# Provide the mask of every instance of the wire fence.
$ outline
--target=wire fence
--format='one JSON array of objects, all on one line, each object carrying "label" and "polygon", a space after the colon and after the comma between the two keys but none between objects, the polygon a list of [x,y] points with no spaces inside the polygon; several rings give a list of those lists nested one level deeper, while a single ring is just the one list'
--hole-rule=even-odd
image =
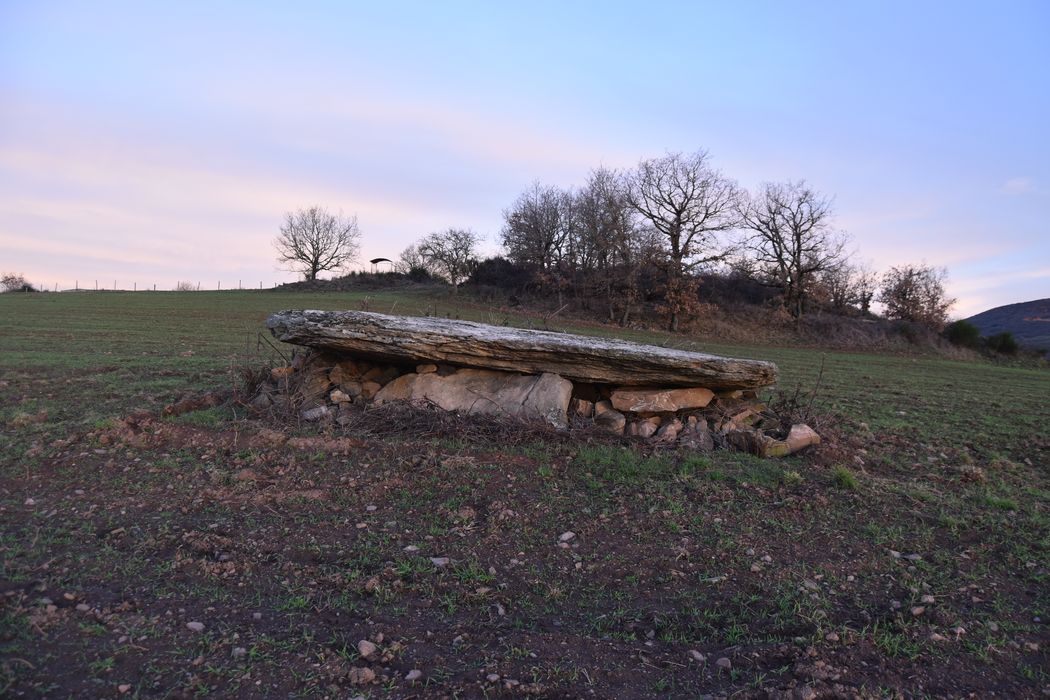
[{"label": "wire fence", "polygon": [[106,281],[94,280],[84,283],[77,279],[70,287],[58,282],[46,285],[32,284],[16,291],[79,292],[173,292],[259,290],[275,288],[284,283],[274,282],[265,283],[261,281],[256,284],[239,280],[235,283],[225,283],[219,280],[213,283],[191,282],[182,281],[173,285],[152,283],[141,284],[134,282],[129,285],[118,280]]}]

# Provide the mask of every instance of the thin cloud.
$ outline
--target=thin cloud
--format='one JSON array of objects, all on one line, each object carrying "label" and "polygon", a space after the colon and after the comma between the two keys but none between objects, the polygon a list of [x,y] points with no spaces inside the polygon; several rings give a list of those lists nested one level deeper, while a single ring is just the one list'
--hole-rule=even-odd
[{"label": "thin cloud", "polygon": [[1041,192],[1036,182],[1032,178],[1026,177],[1016,177],[1008,180],[1000,186],[1000,191],[1002,194],[1018,196],[1021,195],[1035,194]]}]

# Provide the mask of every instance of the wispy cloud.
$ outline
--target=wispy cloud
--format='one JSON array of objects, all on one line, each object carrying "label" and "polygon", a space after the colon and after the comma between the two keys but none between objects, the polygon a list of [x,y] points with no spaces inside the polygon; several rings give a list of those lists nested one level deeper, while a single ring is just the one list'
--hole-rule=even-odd
[{"label": "wispy cloud", "polygon": [[1026,195],[1039,193],[1040,189],[1037,184],[1032,178],[1026,177],[1016,177],[1008,180],[1001,185],[999,189],[1000,193],[1008,195]]}]

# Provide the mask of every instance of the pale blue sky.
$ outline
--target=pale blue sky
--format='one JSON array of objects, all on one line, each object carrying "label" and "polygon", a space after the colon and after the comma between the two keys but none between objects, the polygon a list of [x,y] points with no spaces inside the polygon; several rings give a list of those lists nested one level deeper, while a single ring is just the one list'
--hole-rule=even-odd
[{"label": "pale blue sky", "polygon": [[317,202],[359,216],[364,258],[393,256],[424,233],[450,226],[473,227],[496,249],[502,210],[534,179],[565,186],[581,183],[593,166],[631,167],[642,157],[706,148],[720,168],[749,188],[763,181],[802,178],[835,198],[838,225],[851,233],[858,258],[878,268],[919,261],[948,267],[957,316],[1050,293],[1050,2],[710,3],[212,3],[8,2],[0,10],[0,270],[23,272],[40,284],[171,285],[180,280],[252,286],[295,278],[277,270],[271,243],[284,211]]}]

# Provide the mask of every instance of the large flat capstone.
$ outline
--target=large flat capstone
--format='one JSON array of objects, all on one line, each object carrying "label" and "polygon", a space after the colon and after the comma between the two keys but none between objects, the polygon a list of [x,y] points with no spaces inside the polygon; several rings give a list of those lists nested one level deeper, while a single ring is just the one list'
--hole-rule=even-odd
[{"label": "large flat capstone", "polygon": [[272,314],[266,322],[273,335],[281,341],[332,352],[364,356],[399,363],[431,362],[530,374],[554,373],[576,382],[586,382],[624,386],[703,387],[717,391],[760,388],[777,382],[777,367],[771,362],[732,358],[597,337],[504,327],[465,321],[428,317],[395,316],[359,311],[288,310]]}]

